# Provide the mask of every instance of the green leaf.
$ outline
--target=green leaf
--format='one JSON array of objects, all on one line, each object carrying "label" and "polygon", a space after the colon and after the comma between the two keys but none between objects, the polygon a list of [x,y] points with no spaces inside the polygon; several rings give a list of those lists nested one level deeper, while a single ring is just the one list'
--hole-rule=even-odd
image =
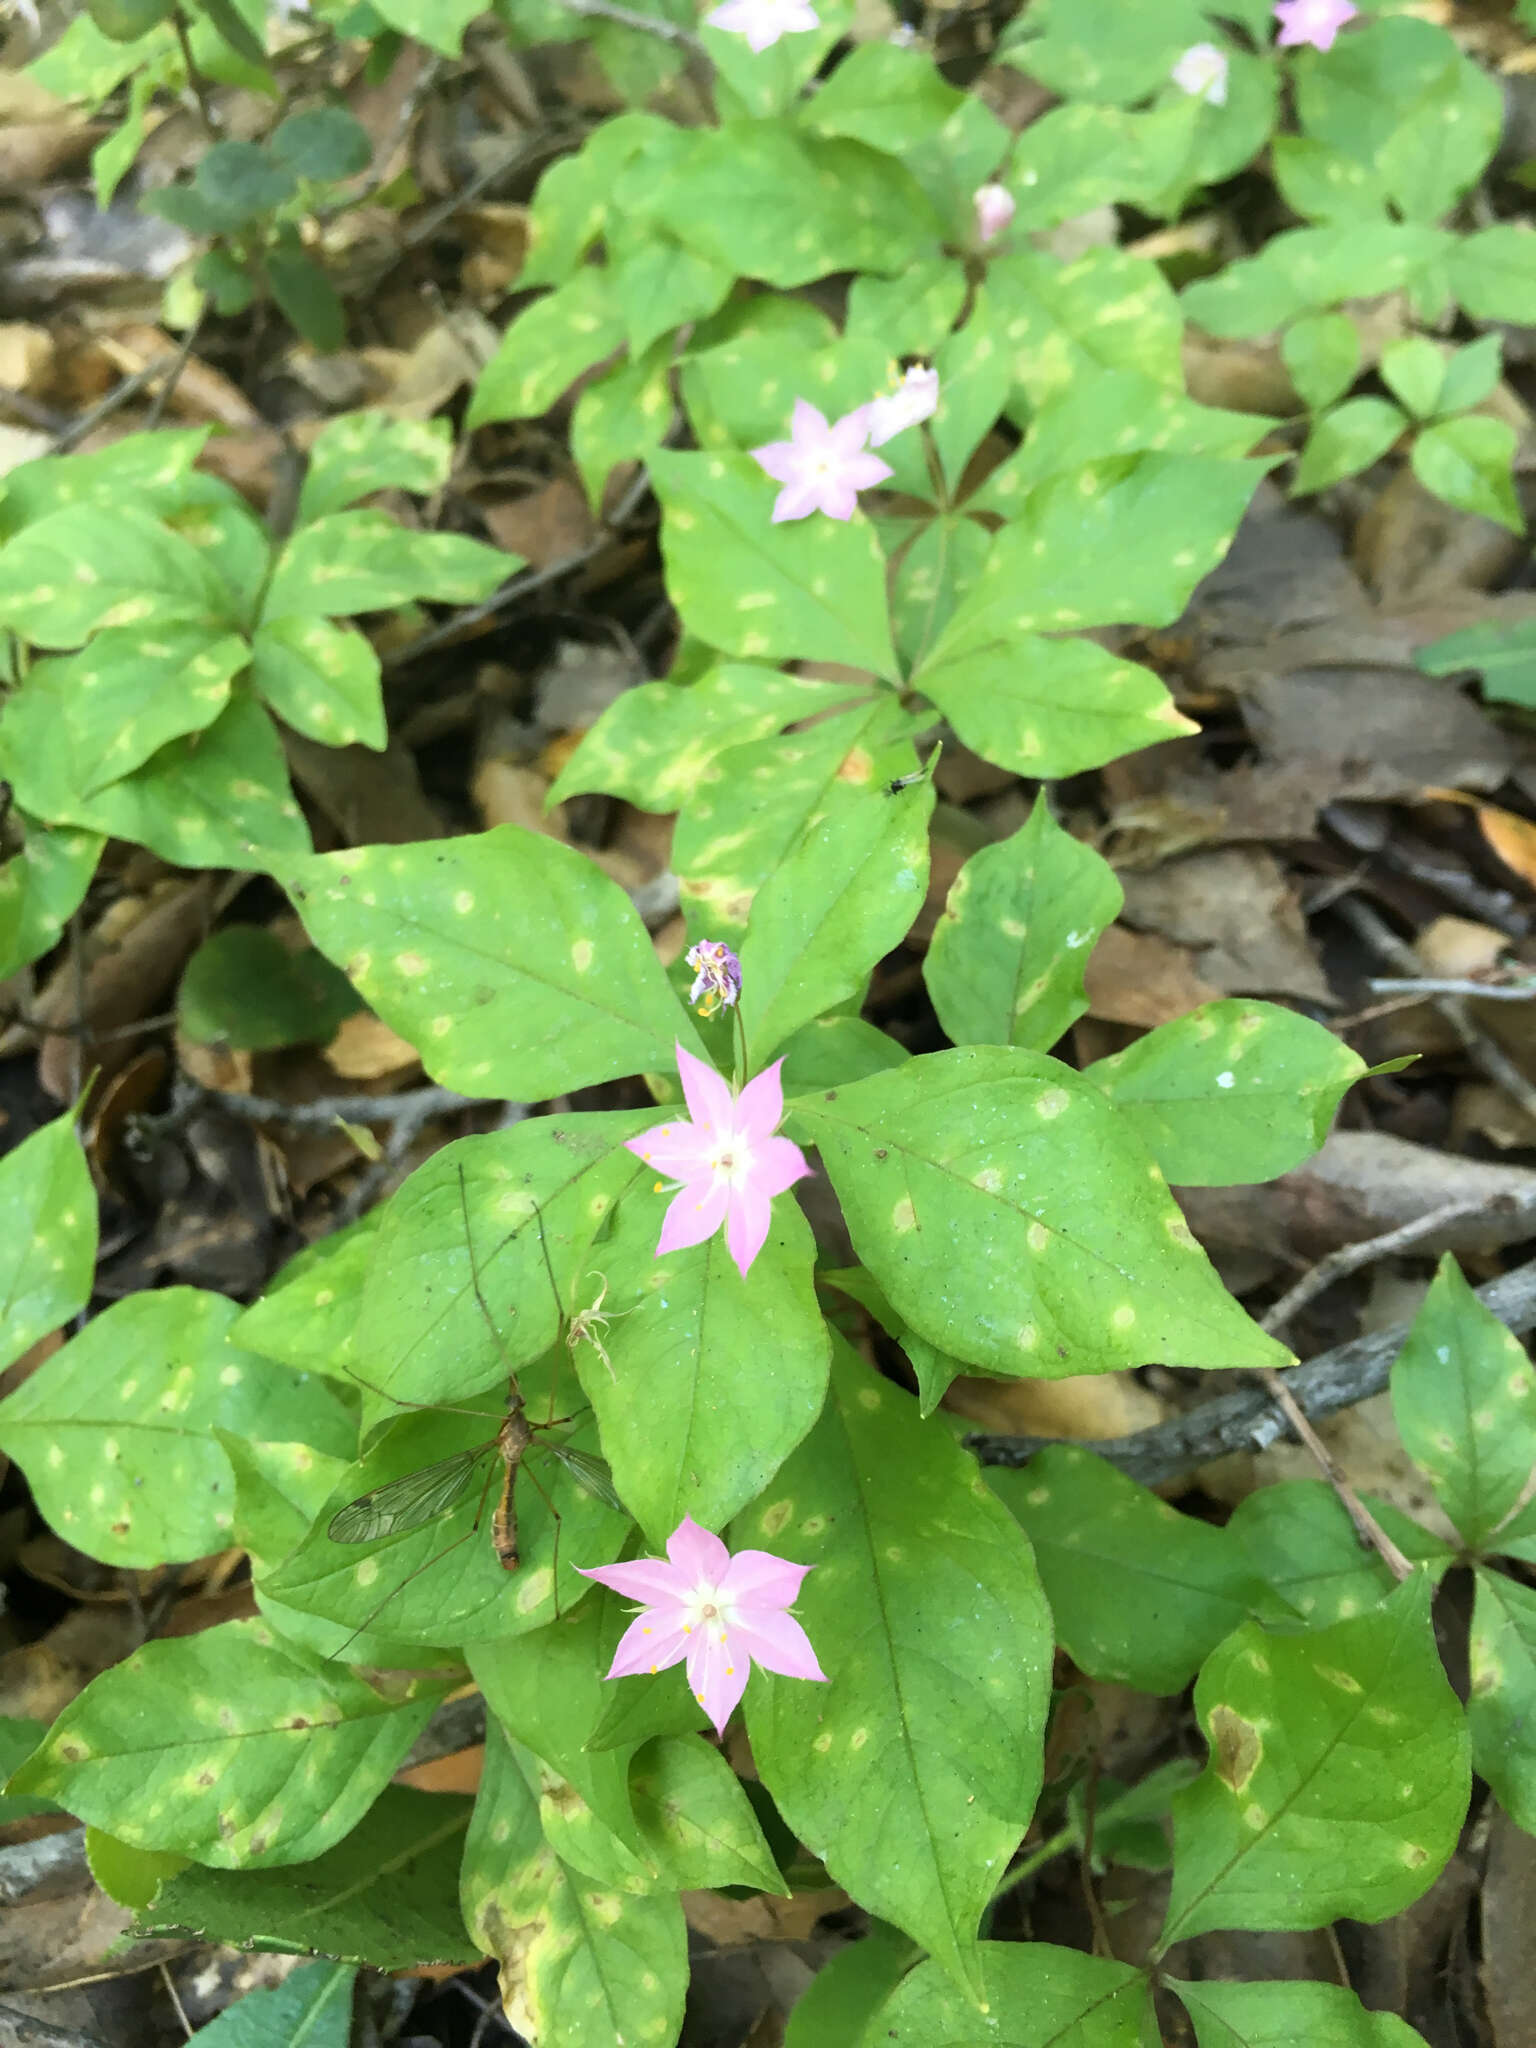
[{"label": "green leaf", "polygon": [[389,26],[447,56],[458,57],[462,51],[464,33],[469,24],[483,9],[480,0],[368,0],[375,11]]},{"label": "green leaf", "polygon": [[950,257],[939,256],[914,265],[901,276],[888,279],[865,273],[855,277],[849,286],[845,331],[846,338],[874,340],[888,356],[930,355],[948,335],[967,297],[964,268]]},{"label": "green leaf", "polygon": [[1343,1916],[1375,1923],[1402,1910],[1424,1893],[1450,1857],[1466,1815],[1470,1783],[1466,1722],[1441,1666],[1430,1618],[1431,1577],[1419,1570],[1379,1607],[1331,1627],[1288,1636],[1245,1623],[1211,1656],[1196,1686],[1195,1707],[1212,1754],[1203,1776],[1174,1797],[1175,1862],[1163,1947],[1217,1928],[1309,1929]]},{"label": "green leaf", "polygon": [[1383,380],[1408,413],[1417,420],[1427,419],[1442,408],[1441,396],[1448,360],[1436,345],[1424,335],[1409,334],[1391,341],[1382,349],[1379,368]]},{"label": "green leaf", "polygon": [[1049,400],[1030,421],[1023,446],[991,473],[967,503],[967,509],[995,511],[1009,518],[1017,514],[1040,481],[1065,473],[1075,474],[1105,458],[1145,450],[1231,458],[1246,454],[1275,422],[1262,417],[1205,407],[1134,369],[1103,372]]},{"label": "green leaf", "polygon": [[471,429],[501,420],[542,416],[582,373],[617,349],[625,340],[625,323],[605,270],[586,265],[571,278],[521,312],[506,329],[499,347],[480,375],[465,424]]},{"label": "green leaf", "polygon": [[823,1285],[837,1289],[859,1303],[871,1317],[902,1349],[917,1381],[919,1413],[925,1420],[937,1410],[952,1381],[964,1370],[960,1362],[936,1349],[920,1336],[896,1313],[871,1275],[861,1267],[831,1270],[823,1269],[817,1275]]},{"label": "green leaf", "polygon": [[217,231],[235,231],[283,205],[298,190],[293,171],[256,142],[240,140],[216,141],[199,160],[191,189],[211,214]]},{"label": "green leaf", "polygon": [[137,1911],[150,1904],[164,1881],[186,1867],[189,1859],[177,1853],[133,1848],[99,1829],[90,1827],[85,1830],[85,1853],[90,1872],[97,1885],[115,1904]]},{"label": "green leaf", "polygon": [[1467,1709],[1474,1769],[1485,1779],[1512,1820],[1529,1832],[1536,1832],[1536,1723],[1536,1592],[1503,1574],[1478,1567],[1470,1643],[1470,1687]]},{"label": "green leaf", "polygon": [[1497,1549],[1498,1537],[1523,1534],[1536,1525],[1536,1508],[1526,1502],[1536,1458],[1536,1375],[1518,1339],[1477,1300],[1450,1254],[1445,1256],[1390,1375],[1393,1415],[1407,1451],[1428,1477],[1447,1515],[1471,1547]]},{"label": "green leaf", "polygon": [[1010,359],[1015,379],[1033,409],[1076,384],[1086,385],[1105,369],[1136,369],[1168,387],[1182,390],[1180,346],[1183,325],[1177,300],[1156,265],[1116,249],[1100,248],[1066,265],[1043,253],[1024,251],[994,260],[988,267],[987,290],[993,302],[1001,344]]},{"label": "green leaf", "polygon": [[890,678],[897,673],[886,613],[884,560],[874,530],[862,514],[842,523],[817,516],[776,526],[769,524],[776,487],[749,455],[656,451],[649,470],[665,515],[662,538],[669,594],[688,628],[730,656],[776,659],[793,656],[840,662]]},{"label": "green leaf", "polygon": [[1324,313],[1302,317],[1288,328],[1281,341],[1282,357],[1295,388],[1309,410],[1319,413],[1341,398],[1358,376],[1361,359],[1360,334],[1353,320],[1343,313]]},{"label": "green leaf", "polygon": [[347,2048],[352,2021],[352,1997],[356,1974],[353,1968],[330,1962],[315,1962],[295,1970],[278,1987],[249,1991],[200,2030],[200,2035],[215,2048]]},{"label": "green leaf", "polygon": [[433,1079],[470,1094],[533,1101],[604,1079],[671,1067],[674,1041],[697,1047],[692,1018],[678,1004],[643,925],[623,892],[585,855],[533,830],[507,825],[484,833],[402,847],[362,848],[288,864],[282,876],[316,945],[344,970],[374,1012],[417,1047]]},{"label": "green leaf", "polygon": [[39,662],[0,720],[0,761],[26,809],[51,820],[143,845],[176,866],[253,868],[309,849],[308,830],[289,789],[281,744],[266,712],[241,692],[207,730],[171,741],[134,773],[87,796],[80,794],[70,760],[56,744],[68,728],[62,714],[54,715],[56,664]]},{"label": "green leaf", "polygon": [[1126,112],[1095,102],[1056,106],[1028,124],[1019,137],[1003,181],[1017,203],[1013,231],[1046,229],[1108,203],[1131,200],[1148,207],[1180,177],[1190,159],[1200,121],[1200,109],[1181,95],[1176,102],[1140,112]]},{"label": "green leaf", "polygon": [[[1106,612],[1155,626],[1177,619],[1197,582],[1224,555],[1257,481],[1259,465],[1179,455],[1145,454],[1118,458],[1046,481],[1030,495],[1023,515],[1002,530],[978,579],[912,682],[944,709],[965,741],[993,761],[1036,776],[1063,776],[1188,728],[1156,677],[1081,639],[1044,642],[1020,637],[1109,623]],[[1106,584],[1100,564],[1116,563],[1116,577]]]},{"label": "green leaf", "polygon": [[1105,860],[1057,824],[1043,794],[1036,799],[1027,823],[1008,839],[973,853],[954,882],[928,951],[923,974],[943,1029],[954,1044],[1013,1044],[1046,1052],[1088,1008],[1082,977],[1091,948],[1122,907],[1124,892]]},{"label": "green leaf", "polygon": [[1475,319],[1499,320],[1521,324],[1536,322],[1536,233],[1528,226],[1510,222],[1452,239],[1447,255],[1451,290],[1463,309]]},{"label": "green leaf", "polygon": [[0,866],[0,977],[8,977],[52,948],[87,894],[104,845],[103,835],[64,827],[54,828],[34,818],[24,818],[25,836],[21,850]]},{"label": "green leaf", "polygon": [[191,467],[208,438],[208,429],[139,432],[92,453],[46,456],[12,469],[0,481],[0,535],[9,538],[24,527],[66,507],[91,505],[112,509],[128,497],[157,514],[165,514],[198,500],[214,480],[194,473]]},{"label": "green leaf", "polygon": [[920,525],[895,560],[891,610],[898,655],[905,668],[915,669],[951,619],[957,607],[974,590],[991,548],[991,536],[976,520],[964,515],[943,514]]},{"label": "green leaf", "polygon": [[741,948],[742,992],[737,1009],[756,1070],[797,1030],[849,998],[859,998],[876,963],[900,944],[924,903],[929,869],[928,825],[935,797],[927,779],[899,792],[838,789],[820,819],[756,893]]},{"label": "green leaf", "polygon": [[265,253],[265,274],[274,302],[304,340],[319,352],[332,353],[345,345],[348,329],[346,312],[340,296],[319,262],[304,249],[295,236],[280,236]]},{"label": "green leaf", "polygon": [[655,1737],[640,1750],[631,1765],[630,1786],[642,1839],[661,1867],[664,1881],[679,1890],[745,1885],[770,1894],[789,1895],[742,1784],[722,1754],[700,1736],[691,1734]]},{"label": "green leaf", "polygon": [[1200,35],[1206,24],[1195,0],[1168,0],[1156,10],[1127,7],[1124,0],[1041,0],[1029,11],[1022,34],[1009,38],[1008,61],[1057,92],[1063,98],[1126,104],[1141,100],[1163,86],[1179,53]]},{"label": "green leaf", "polygon": [[238,1307],[220,1295],[174,1286],[135,1294],[111,1305],[0,1404],[0,1445],[24,1467],[41,1512],[74,1547],[115,1566],[150,1566],[200,1557],[226,1546],[233,1513],[228,1461],[210,1433],[215,1426],[261,1438],[314,1442],[315,1448],[345,1455],[353,1435],[349,1416],[324,1385],[238,1348],[227,1337]]},{"label": "green leaf", "polygon": [[892,780],[916,770],[918,760],[909,736],[932,721],[928,712],[907,712],[893,696],[881,695],[780,738],[771,737],[730,749],[709,762],[675,827],[672,855],[691,932],[696,936],[729,937],[745,928],[755,894],[821,820],[847,802],[850,791],[873,798]]},{"label": "green leaf", "polygon": [[1218,1281],[1135,1134],[1090,1083],[1053,1059],[1015,1049],[986,1047],[923,1056],[880,1076],[791,1104],[790,1132],[816,1145],[840,1199],[855,1248],[905,1320],[939,1349],[1002,1374],[1053,1377],[1150,1362],[1215,1367],[1284,1364],[1289,1354],[1255,1327]]},{"label": "green leaf", "polygon": [[213,568],[188,542],[130,503],[111,509],[85,504],[43,516],[28,525],[0,551],[0,622],[35,644],[52,648],[75,647],[100,628],[186,620],[220,624],[225,593]]},{"label": "green leaf", "polygon": [[328,514],[298,529],[279,555],[262,611],[263,624],[291,614],[333,616],[390,608],[421,598],[467,604],[486,597],[521,565],[521,558],[460,536],[409,531],[379,511],[354,510]]},{"label": "green leaf", "polygon": [[264,926],[232,924],[218,931],[197,950],[183,972],[177,1000],[179,1030],[192,1042],[221,1043],[237,1049],[264,1050],[327,1042],[345,1018],[361,1008],[360,1000],[345,977],[312,949],[295,952]]},{"label": "green leaf", "polygon": [[1278,1005],[1231,999],[1208,1004],[1144,1034],[1123,1051],[1094,1063],[1083,1072],[1129,1120],[1172,1184],[1184,1186],[1239,1185],[1273,1179],[1320,1149],[1342,1096],[1367,1070],[1358,1055],[1324,1026]]},{"label": "green leaf", "polygon": [[604,273],[608,291],[619,306],[631,357],[640,357],[663,335],[707,317],[723,303],[735,280],[735,270],[665,237],[641,232],[621,251],[614,248],[610,229],[610,264]]},{"label": "green leaf", "polygon": [[[247,21],[234,0],[198,0],[198,9],[204,18],[202,23],[193,22],[194,38],[199,29],[212,30],[227,48],[247,66],[265,71],[267,55],[263,38]],[[248,85],[250,80],[237,78],[229,82]],[[263,10],[256,15],[259,22],[262,18]]]},{"label": "green leaf", "polygon": [[848,2048],[859,2040],[867,2022],[918,1959],[919,1952],[901,1931],[875,1919],[866,1934],[840,1948],[823,1964],[791,2009],[784,2035],[784,2048]]},{"label": "green leaf", "polygon": [[826,1391],[828,1340],[812,1284],[814,1240],[791,1194],[775,1201],[768,1239],[743,1281],[719,1232],[699,1246],[661,1256],[655,1251],[667,1200],[651,1192],[651,1173],[620,1203],[612,1235],[591,1254],[596,1267],[571,1305],[586,1308],[604,1280],[610,1288],[603,1306],[616,1318],[604,1337],[612,1369],[589,1344],[578,1345],[574,1356],[584,1391],[596,1410],[617,1490],[653,1544],[665,1542],[685,1514],[714,1529],[757,1497],[817,1419]]},{"label": "green leaf", "polygon": [[1479,405],[1492,394],[1500,380],[1502,341],[1500,333],[1490,332],[1451,354],[1444,366],[1444,379],[1439,398],[1439,411],[1449,413]]},{"label": "green leaf", "polygon": [[[326,104],[287,115],[273,131],[267,144],[273,154],[301,177],[319,181],[334,181],[357,176],[368,168],[373,153],[367,130],[345,107]],[[417,422],[401,422],[423,432]],[[334,432],[337,422],[332,422],[328,431]]]},{"label": "green leaf", "polygon": [[627,358],[583,386],[572,412],[570,431],[572,455],[594,510],[600,508],[605,487],[615,464],[648,458],[662,443],[675,414],[670,375],[674,342],[667,333],[639,358]]},{"label": "green leaf", "polygon": [[115,42],[130,43],[142,38],[171,15],[175,0],[88,0],[88,9],[92,23],[106,36]]},{"label": "green leaf", "polygon": [[1508,625],[1477,625],[1449,635],[1419,649],[1414,656],[1415,666],[1433,676],[1453,675],[1466,668],[1482,673],[1484,696],[1490,699],[1536,708],[1536,620]]},{"label": "green leaf", "polygon": [[1226,337],[1258,335],[1282,325],[1300,313],[1413,286],[1440,264],[1454,262],[1457,238],[1417,223],[1351,221],[1327,226],[1290,230],[1273,237],[1257,256],[1228,266],[1220,275],[1185,287],[1181,301],[1186,314],[1211,334]]},{"label": "green leaf", "polygon": [[1315,136],[1278,135],[1271,144],[1271,161],[1277,188],[1288,205],[1303,218],[1322,224],[1385,222],[1390,218],[1385,179],[1378,168]]},{"label": "green leaf", "polygon": [[378,1205],[362,1217],[307,1246],[284,1265],[263,1296],[238,1316],[229,1333],[242,1347],[299,1368],[343,1378],[361,1305],[373,1240],[388,1210]]},{"label": "green leaf", "polygon": [[[7,1366],[86,1305],[90,1298],[97,1251],[97,1196],[70,1112],[37,1129],[0,1159],[0,1280],[0,1366]],[[7,1401],[0,1404],[0,1418],[11,1412]]]},{"label": "green leaf", "polygon": [[1325,488],[1368,467],[1387,452],[1410,423],[1400,409],[1388,400],[1367,396],[1348,400],[1315,422],[1296,469],[1292,494],[1302,495]]},{"label": "green leaf", "polygon": [[1331,50],[1324,62],[1297,65],[1294,74],[1297,109],[1304,131],[1375,170],[1390,201],[1410,220],[1433,222],[1445,215],[1477,180],[1493,154],[1503,120],[1503,100],[1497,84],[1459,50],[1450,34],[1426,22],[1400,16],[1363,23]]},{"label": "green leaf", "polygon": [[448,421],[398,418],[380,409],[346,413],[328,422],[312,444],[299,501],[298,520],[303,524],[345,509],[377,491],[397,488],[419,495],[429,494],[446,483],[452,459],[452,438]]},{"label": "green leaf", "polygon": [[[48,1732],[48,1723],[28,1717],[0,1717],[0,1786],[12,1776],[35,1750]],[[0,1826],[7,1826],[14,1821],[55,1813],[59,1810],[51,1800],[16,1796],[0,1792]]]},{"label": "green leaf", "polygon": [[61,717],[52,742],[64,751],[75,787],[85,799],[138,769],[172,739],[210,727],[230,702],[232,680],[246,667],[251,656],[244,640],[206,625],[166,623],[147,638],[140,628],[108,628],[78,653],[46,665],[46,702],[38,717]]},{"label": "green leaf", "polygon": [[793,1035],[784,1048],[781,1077],[786,1097],[853,1081],[904,1063],[909,1056],[908,1050],[884,1032],[857,1017],[841,1014],[816,1019]]},{"label": "green leaf", "polygon": [[1225,1530],[1182,1514],[1085,1448],[1065,1444],[1042,1449],[1023,1470],[989,1469],[988,1482],[1019,1521],[1032,1543],[1060,1643],[1087,1676],[1159,1695],[1180,1692],[1220,1641],[1248,1618],[1264,1591],[1239,1544]]},{"label": "green leaf", "polygon": [[1389,2013],[1366,2011],[1352,1990],[1320,1982],[1246,1984],[1214,1980],[1193,1984],[1168,1980],[1193,2019],[1198,2048],[1294,2048],[1298,2042],[1327,2043],[1327,2048],[1424,2048],[1423,2037],[1400,2018]]},{"label": "green leaf", "polygon": [[687,1933],[676,1894],[640,1898],[583,1877],[545,1845],[535,1792],[495,1723],[488,1731],[485,1768],[465,1849],[461,1893],[465,1919],[482,1948],[500,1961],[514,1990],[509,2015],[536,2038],[587,2048],[619,2048],[639,2036],[660,2042],[677,2038],[688,1981]]},{"label": "green leaf", "polygon": [[984,2039],[1006,2040],[1007,2048],[1147,2048],[1158,2039],[1146,1979],[1135,1967],[1041,1942],[986,1942],[978,1946],[980,2012],[932,1960],[919,1964],[880,2007],[859,2040],[859,2048],[979,2048]]},{"label": "green leaf", "polygon": [[718,127],[688,129],[686,148],[676,150],[659,176],[640,178],[646,166],[630,167],[627,184],[642,214],[701,255],[732,271],[788,290],[838,271],[900,273],[908,264],[937,252],[939,224],[933,209],[910,173],[888,156],[857,141],[796,134],[788,123],[725,119]]},{"label": "green leaf", "polygon": [[559,284],[572,274],[604,229],[618,176],[631,160],[656,145],[671,147],[671,126],[653,114],[631,110],[608,118],[592,129],[578,152],[555,160],[541,175],[528,214],[529,248],[518,282],[523,287]]},{"label": "green leaf", "polygon": [[356,629],[340,627],[327,618],[299,615],[271,620],[257,628],[250,649],[252,686],[279,717],[296,730],[321,743],[338,747],[356,743],[383,751],[389,736],[380,686],[380,661],[371,644]]},{"label": "green leaf", "polygon": [[456,1910],[455,1890],[471,1802],[465,1798],[389,1785],[346,1837],[321,1855],[292,1869],[208,1869],[194,1865],[167,1882],[134,1928],[139,1937],[190,1933],[214,1943],[285,1953],[324,1953],[347,1962],[403,1971],[427,1964],[471,1964],[481,1959]]},{"label": "green leaf", "polygon": [[[1314,1627],[1349,1619],[1378,1604],[1395,1590],[1396,1580],[1378,1553],[1362,1544],[1347,1511],[1325,1481],[1300,1480],[1265,1486],[1240,1501],[1227,1526],[1244,1548],[1255,1570],[1287,1605]],[[1447,1545],[1389,1503],[1364,1494],[1364,1502],[1389,1537],[1414,1562],[1426,1561],[1437,1578],[1455,1555]]]},{"label": "green leaf", "polygon": [[831,1683],[775,1678],[755,1668],[746,1693],[747,1725],[758,1770],[789,1826],[869,1910],[900,1926],[970,1988],[978,1979],[975,1927],[1038,1797],[1050,1659],[1050,1620],[1026,1541],[955,1443],[923,1425],[911,1398],[879,1378],[840,1341],[836,1344],[827,1412],[760,1503],[734,1525],[731,1538],[813,1566],[796,1607]]},{"label": "green leaf", "polygon": [[598,789],[619,796],[645,810],[666,814],[681,807],[713,760],[728,748],[765,737],[792,723],[849,702],[846,692],[828,684],[751,664],[722,663],[691,686],[656,680],[622,692],[585,734],[550,790],[550,803]]},{"label": "green leaf", "polygon": [[150,1642],[90,1683],[58,1716],[45,1742],[13,1780],[16,1790],[53,1797],[83,1820],[104,1827],[133,1847],[177,1850],[217,1868],[246,1870],[309,1860],[330,1848],[356,1824],[397,1769],[431,1713],[434,1697],[390,1702],[347,1670],[279,1642],[263,1622],[227,1622],[194,1636]]},{"label": "green leaf", "polygon": [[1514,533],[1524,534],[1525,524],[1512,474],[1518,439],[1509,422],[1480,414],[1465,414],[1438,421],[1420,431],[1410,455],[1414,473],[1426,488],[1454,508],[1494,520]]}]

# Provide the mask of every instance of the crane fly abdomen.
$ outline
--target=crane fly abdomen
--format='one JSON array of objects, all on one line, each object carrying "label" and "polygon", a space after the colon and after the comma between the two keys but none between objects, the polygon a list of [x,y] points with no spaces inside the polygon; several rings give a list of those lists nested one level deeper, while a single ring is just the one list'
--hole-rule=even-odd
[{"label": "crane fly abdomen", "polygon": [[517,1475],[522,1458],[533,1442],[533,1433],[520,1403],[510,1409],[499,1433],[497,1443],[504,1467],[503,1483],[492,1521],[492,1543],[498,1561],[505,1571],[516,1571],[520,1563],[515,1495]]}]

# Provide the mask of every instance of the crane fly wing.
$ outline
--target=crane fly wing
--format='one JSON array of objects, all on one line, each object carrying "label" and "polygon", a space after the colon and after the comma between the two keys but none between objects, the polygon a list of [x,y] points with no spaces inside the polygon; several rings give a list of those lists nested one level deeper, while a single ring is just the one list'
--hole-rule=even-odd
[{"label": "crane fly wing", "polygon": [[482,1446],[474,1450],[464,1450],[370,1490],[342,1507],[327,1526],[331,1540],[341,1544],[360,1544],[417,1529],[445,1515],[465,1491],[474,1468],[491,1446]]},{"label": "crane fly wing", "polygon": [[615,1510],[625,1512],[624,1504],[614,1488],[609,1464],[603,1459],[565,1444],[551,1445],[541,1446],[561,1462],[579,1484]]}]

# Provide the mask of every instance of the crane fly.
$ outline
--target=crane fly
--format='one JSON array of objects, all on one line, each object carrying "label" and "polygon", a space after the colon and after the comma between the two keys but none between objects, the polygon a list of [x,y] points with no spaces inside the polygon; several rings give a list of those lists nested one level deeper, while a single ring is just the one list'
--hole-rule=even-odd
[{"label": "crane fly", "polygon": [[[465,1495],[479,1466],[488,1464],[472,1526],[458,1542],[466,1541],[478,1531],[499,1460],[503,1477],[491,1522],[493,1553],[504,1570],[515,1573],[521,1562],[516,1496],[518,1478],[525,1472],[541,1495],[555,1523],[553,1571],[558,1599],[559,1512],[528,1460],[530,1452],[548,1453],[583,1487],[612,1508],[624,1512],[605,1461],[566,1442],[544,1440],[544,1434],[574,1419],[564,1415],[531,1422],[517,1373],[508,1366],[507,1412],[494,1436],[376,1486],[343,1505],[327,1524],[329,1539],[340,1545],[362,1545],[413,1532],[447,1516]],[[474,1295],[505,1362],[507,1353],[482,1289],[462,1166],[459,1170],[459,1192]],[[479,1416],[482,1411],[406,1401],[353,1371],[352,1376],[375,1392],[408,1408]],[[382,1607],[418,1574],[413,1572],[387,1595]],[[448,1554],[446,1550],[417,1568],[421,1572]],[[380,1609],[376,1608],[354,1635],[367,1628]],[[549,1268],[548,1250],[540,1229],[540,1244]]]}]

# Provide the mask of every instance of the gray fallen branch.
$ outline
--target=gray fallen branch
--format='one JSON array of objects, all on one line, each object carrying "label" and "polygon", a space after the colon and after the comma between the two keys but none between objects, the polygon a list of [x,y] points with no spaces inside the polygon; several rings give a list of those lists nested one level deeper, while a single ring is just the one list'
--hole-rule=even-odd
[{"label": "gray fallen branch", "polygon": [[[1259,1451],[1292,1434],[1281,1409],[1261,1388],[1250,1386],[1130,1436],[1090,1441],[1085,1445],[1143,1484],[1157,1485],[1235,1451]],[[1386,1387],[1391,1366],[1411,1327],[1406,1323],[1352,1340],[1284,1373],[1284,1382],[1313,1422],[1368,1398]],[[1479,1300],[1517,1335],[1536,1327],[1536,1260],[1476,1289]],[[964,1439],[981,1463],[1020,1467],[1055,1438],[973,1434]]]},{"label": "gray fallen branch", "polygon": [[1527,1002],[1536,999],[1536,980],[1528,980],[1515,984],[1497,984],[1462,978],[1405,977],[1369,978],[1364,986],[1374,995],[1445,996],[1505,1001]]},{"label": "gray fallen branch", "polygon": [[91,1884],[85,1852],[85,1828],[75,1827],[0,1849],[0,1906],[13,1906],[29,1899],[65,1896]]},{"label": "gray fallen branch", "polygon": [[7,2048],[108,2048],[100,2036],[56,2025],[12,2006],[0,2004],[0,2028]]}]

